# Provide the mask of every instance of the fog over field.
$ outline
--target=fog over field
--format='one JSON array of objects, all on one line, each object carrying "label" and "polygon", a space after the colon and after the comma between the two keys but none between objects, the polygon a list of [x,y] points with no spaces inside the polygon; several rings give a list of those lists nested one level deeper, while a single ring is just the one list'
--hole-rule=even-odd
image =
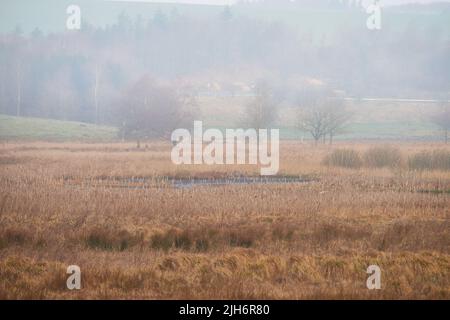
[{"label": "fog over field", "polygon": [[[161,299],[286,300],[317,299],[450,299],[450,1],[359,1],[347,0],[183,1],[3,0],[0,5],[0,299]],[[177,316],[188,310],[178,308]]]},{"label": "fog over field", "polygon": [[[425,114],[438,112],[440,101],[448,100],[449,68],[450,4],[385,8],[383,12],[382,29],[373,31],[366,27],[368,15],[360,2],[342,1],[328,5],[326,1],[240,3],[232,6],[215,6],[143,3],[124,4],[117,2],[110,4],[103,1],[80,1],[80,30],[67,30],[66,21],[71,16],[65,12],[70,2],[47,0],[32,4],[40,14],[33,14],[21,9],[24,1],[7,2],[12,12],[3,20],[1,48],[2,60],[0,110],[3,114],[85,122],[118,127],[127,120],[121,110],[125,99],[145,79],[162,83],[181,95],[188,97],[207,114],[202,120],[215,122],[210,115],[230,120],[221,126],[239,126],[248,99],[234,100],[238,105],[233,117],[228,117],[226,109],[216,110],[214,104],[203,105],[207,97],[228,98],[253,96],[256,85],[265,82],[273,97],[277,116],[272,120],[280,127],[290,131],[296,123],[282,120],[289,114],[289,119],[312,99],[327,98],[351,99],[363,102],[357,110],[362,112],[378,99],[393,104],[400,98],[420,109],[420,115],[407,112],[399,118],[390,118],[395,122],[416,122],[432,131],[434,126]],[[26,16],[36,23],[32,28]],[[27,30],[19,22],[24,20]]]}]

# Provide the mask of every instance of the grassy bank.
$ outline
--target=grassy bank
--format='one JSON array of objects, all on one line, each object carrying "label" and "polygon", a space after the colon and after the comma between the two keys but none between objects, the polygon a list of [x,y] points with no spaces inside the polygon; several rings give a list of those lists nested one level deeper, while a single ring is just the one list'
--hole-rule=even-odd
[{"label": "grassy bank", "polygon": [[106,126],[99,126],[80,122],[35,118],[29,118],[0,115],[0,140],[34,140],[57,141],[100,141],[105,142],[114,140],[117,136],[117,128]]}]

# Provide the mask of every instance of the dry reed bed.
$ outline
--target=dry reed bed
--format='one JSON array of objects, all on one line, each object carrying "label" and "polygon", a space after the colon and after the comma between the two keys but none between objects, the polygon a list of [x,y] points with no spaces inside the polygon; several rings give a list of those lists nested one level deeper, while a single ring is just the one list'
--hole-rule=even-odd
[{"label": "dry reed bed", "polygon": [[[287,299],[346,298],[396,299],[400,298],[419,299],[427,298],[442,299],[448,298],[449,292],[448,287],[449,257],[433,253],[372,253],[345,255],[310,255],[294,254],[281,256],[276,254],[264,255],[248,249],[241,249],[218,255],[191,254],[145,255],[145,259],[137,252],[130,252],[122,255],[95,252],[78,255],[77,259],[83,271],[83,287],[81,291],[69,292],[65,287],[65,267],[70,260],[66,257],[57,262],[11,255],[0,262],[0,274],[4,280],[0,285],[0,299],[47,298],[90,299],[133,298],[160,299]],[[365,268],[374,262],[383,269],[383,291],[370,291],[365,288]]]},{"label": "dry reed bed", "polygon": [[[286,298],[290,299],[305,298],[450,298],[450,195],[444,191],[450,189],[450,173],[445,171],[411,171],[403,168],[347,169],[323,166],[320,162],[333,150],[328,147],[314,147],[292,143],[282,143],[281,174],[314,176],[318,181],[307,184],[282,185],[199,187],[189,189],[157,188],[142,190],[81,186],[74,188],[64,183],[64,176],[80,181],[102,177],[223,176],[237,174],[257,174],[259,169],[249,166],[173,166],[167,156],[170,147],[160,143],[150,144],[147,151],[132,150],[127,144],[103,145],[30,143],[26,144],[4,144],[0,149],[0,298]],[[78,263],[83,271],[83,291],[70,293],[65,287],[65,266]],[[383,272],[383,290],[374,293],[365,288],[366,269],[369,264],[379,264]],[[397,145],[404,156],[439,146],[411,145]],[[362,153],[371,147],[364,144],[345,144],[337,148],[352,148]]]}]

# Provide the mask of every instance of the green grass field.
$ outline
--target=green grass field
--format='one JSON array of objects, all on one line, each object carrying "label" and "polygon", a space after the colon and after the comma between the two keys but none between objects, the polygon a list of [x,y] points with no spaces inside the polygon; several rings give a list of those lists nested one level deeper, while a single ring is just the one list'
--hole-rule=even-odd
[{"label": "green grass field", "polygon": [[[366,102],[362,103],[348,103],[347,108],[351,115],[347,125],[335,139],[340,140],[406,140],[429,141],[438,141],[442,139],[442,133],[436,125],[430,123],[429,117],[436,109],[435,104],[389,102]],[[202,97],[198,99],[199,111],[198,119],[203,121],[205,127],[224,129],[226,128],[245,127],[243,122],[245,106],[252,100],[248,97]],[[280,128],[280,138],[290,140],[310,140],[311,136],[306,132],[299,131],[296,127],[298,112],[295,106],[281,107],[278,113],[278,119],[272,127]]]},{"label": "green grass field", "polygon": [[[356,123],[350,123],[343,129],[341,133],[334,137],[334,140],[402,140],[421,141],[438,141],[442,139],[438,129],[431,124],[423,123],[393,122],[360,122]],[[311,136],[307,132],[303,132],[293,127],[289,127],[280,129],[280,136],[284,139],[289,140],[293,139],[300,140],[310,140]]]},{"label": "green grass field", "polygon": [[[26,140],[61,141],[110,142],[118,139],[118,129],[111,126],[101,126],[79,122],[34,118],[29,118],[0,115],[0,140]],[[363,114],[368,114],[368,107],[355,113],[343,131],[334,138],[338,140],[402,140],[437,141],[442,139],[441,133],[437,127],[423,119],[413,118],[405,114],[403,119],[393,116],[386,118],[380,115],[363,118]],[[203,120],[205,128],[210,127],[221,129],[243,127],[243,123],[239,123],[239,110],[243,105],[237,104],[226,112],[221,107],[224,102],[207,100],[203,102],[204,107],[196,119]],[[292,121],[283,125],[275,122],[274,127],[280,128],[280,137],[284,140],[310,140],[311,136],[307,132],[303,132],[297,129]],[[215,116],[219,110],[222,110],[221,117]],[[293,113],[286,116],[293,118]]]},{"label": "green grass field", "polygon": [[66,141],[99,141],[106,142],[116,139],[118,130],[116,128],[107,126],[100,126],[78,122],[33,118],[28,118],[0,115],[0,140],[31,140]]}]

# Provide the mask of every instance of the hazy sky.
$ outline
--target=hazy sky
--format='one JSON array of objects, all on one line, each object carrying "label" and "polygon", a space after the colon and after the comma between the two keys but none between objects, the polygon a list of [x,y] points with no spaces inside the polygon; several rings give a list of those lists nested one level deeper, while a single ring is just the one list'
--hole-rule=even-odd
[{"label": "hazy sky", "polygon": [[234,3],[238,1],[236,0],[158,0],[107,0],[105,1],[110,1],[131,2],[147,2],[168,3],[179,3],[198,4],[221,5],[229,5]]},{"label": "hazy sky", "polygon": [[[148,2],[171,3],[185,3],[198,4],[221,5],[227,5],[232,4],[239,1],[237,0],[108,0],[106,1],[141,2]],[[380,0],[383,5],[397,4],[412,3],[422,3],[443,2],[447,2],[450,0]],[[340,0],[335,0],[338,1]]]}]

